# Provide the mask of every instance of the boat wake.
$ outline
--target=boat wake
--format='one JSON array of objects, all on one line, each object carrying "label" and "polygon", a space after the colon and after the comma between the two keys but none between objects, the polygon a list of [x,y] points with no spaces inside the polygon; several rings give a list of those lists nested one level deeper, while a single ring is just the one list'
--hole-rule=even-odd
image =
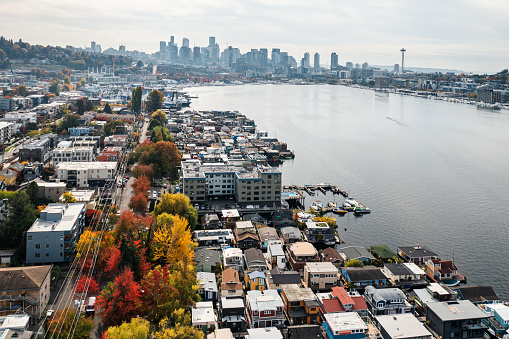
[{"label": "boat wake", "polygon": [[408,125],[402,122],[398,121],[394,119],[389,116],[386,116],[386,118],[392,121],[401,126],[408,127],[409,127]]}]

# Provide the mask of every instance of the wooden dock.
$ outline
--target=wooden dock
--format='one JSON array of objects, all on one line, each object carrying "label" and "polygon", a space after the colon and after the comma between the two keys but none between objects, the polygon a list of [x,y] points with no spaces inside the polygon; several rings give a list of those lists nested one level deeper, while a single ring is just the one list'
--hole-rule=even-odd
[{"label": "wooden dock", "polygon": [[323,184],[311,185],[306,185],[302,186],[298,185],[289,185],[282,187],[286,190],[290,190],[298,192],[305,192],[309,195],[312,196],[316,195],[314,191],[318,190],[324,194],[328,191],[330,191],[334,194],[341,195],[348,198],[348,193],[344,190],[335,185],[332,185],[328,183],[321,183]]}]

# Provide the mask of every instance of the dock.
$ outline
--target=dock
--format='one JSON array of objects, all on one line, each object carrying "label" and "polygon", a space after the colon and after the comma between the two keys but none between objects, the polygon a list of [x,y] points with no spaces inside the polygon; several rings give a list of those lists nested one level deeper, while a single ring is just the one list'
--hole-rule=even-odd
[{"label": "dock", "polygon": [[314,191],[318,190],[324,194],[328,191],[330,191],[334,194],[341,195],[344,197],[348,197],[348,193],[344,190],[335,185],[332,185],[328,183],[322,183],[314,185],[306,185],[302,186],[298,185],[287,185],[283,186],[284,189],[294,191],[305,192],[309,195],[312,196],[316,195]]}]

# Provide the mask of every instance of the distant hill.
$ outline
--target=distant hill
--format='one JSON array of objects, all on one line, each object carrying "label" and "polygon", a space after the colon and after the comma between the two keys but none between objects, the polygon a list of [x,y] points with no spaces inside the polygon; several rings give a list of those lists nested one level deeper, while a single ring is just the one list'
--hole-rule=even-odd
[{"label": "distant hill", "polygon": [[[450,72],[457,74],[466,73],[471,73],[469,72],[460,70],[450,69],[431,68],[419,67],[406,66],[404,70],[409,70],[415,72],[431,73],[435,73],[439,72],[444,74]],[[394,65],[390,66],[376,65],[371,65],[369,66],[374,67],[382,69],[392,70],[394,69]]]},{"label": "distant hill", "polygon": [[[3,37],[0,37],[0,69],[6,69],[10,68],[12,63],[24,63],[28,64],[38,60],[60,65],[76,70],[85,70],[89,67],[95,67],[112,66],[115,56],[98,53],[91,53],[83,51],[78,51],[73,48],[64,48],[56,46],[49,46],[33,45],[22,41],[14,42]],[[132,62],[131,57],[119,56],[114,63],[118,66],[129,66]]]}]

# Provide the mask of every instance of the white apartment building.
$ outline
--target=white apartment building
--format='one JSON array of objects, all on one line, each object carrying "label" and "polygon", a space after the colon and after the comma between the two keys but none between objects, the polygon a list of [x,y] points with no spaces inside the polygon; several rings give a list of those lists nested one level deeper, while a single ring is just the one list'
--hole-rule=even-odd
[{"label": "white apartment building", "polygon": [[14,135],[16,131],[15,124],[7,122],[0,122],[0,142],[4,143],[5,142],[11,139],[12,135]]},{"label": "white apartment building", "polygon": [[12,112],[10,113],[6,113],[4,117],[10,119],[16,119],[32,123],[37,123],[37,113],[33,112]]},{"label": "white apartment building", "polygon": [[91,147],[72,147],[68,148],[55,148],[52,152],[52,161],[56,164],[63,162],[89,162],[93,161],[95,157],[94,154],[94,149]]},{"label": "white apartment building", "polygon": [[102,187],[107,182],[113,180],[117,166],[117,162],[59,162],[55,168],[57,178],[63,181],[69,182],[78,187],[89,187],[98,186]]}]

